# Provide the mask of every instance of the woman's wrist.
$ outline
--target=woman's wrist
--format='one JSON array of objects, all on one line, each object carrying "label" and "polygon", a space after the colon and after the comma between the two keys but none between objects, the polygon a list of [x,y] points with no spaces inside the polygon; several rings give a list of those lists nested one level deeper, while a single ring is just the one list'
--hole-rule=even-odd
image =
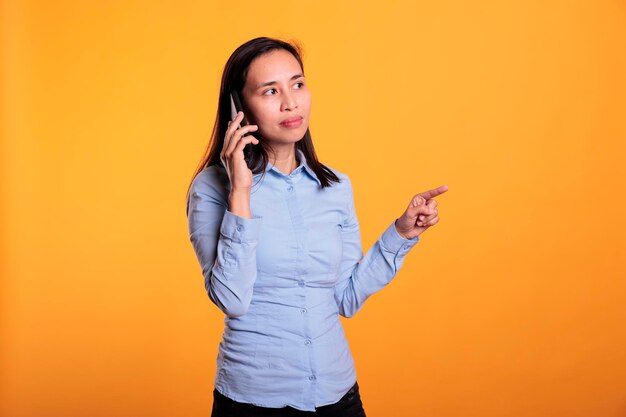
[{"label": "woman's wrist", "polygon": [[246,218],[251,218],[250,199],[250,189],[233,189],[229,195],[229,211],[238,216]]},{"label": "woman's wrist", "polygon": [[403,238],[404,239],[409,240],[413,239],[421,234],[421,232],[416,234],[410,235],[404,231],[401,231],[398,226],[398,220],[400,219],[396,219],[394,222],[395,229],[399,236]]}]

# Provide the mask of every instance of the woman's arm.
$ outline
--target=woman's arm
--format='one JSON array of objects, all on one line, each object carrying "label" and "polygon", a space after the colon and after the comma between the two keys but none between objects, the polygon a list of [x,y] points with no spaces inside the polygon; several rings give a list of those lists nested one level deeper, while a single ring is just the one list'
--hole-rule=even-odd
[{"label": "woman's arm", "polygon": [[[250,208],[250,192],[253,175],[245,161],[243,150],[246,144],[258,145],[258,139],[251,135],[243,136],[259,128],[255,125],[239,126],[244,112],[239,112],[226,131],[220,158],[226,170],[223,174],[228,178],[221,177],[215,167],[200,173],[192,184],[187,210],[190,238],[201,266],[207,292],[211,300],[229,317],[237,317],[246,313],[249,307],[257,274],[256,249],[261,223],[261,218],[252,216]],[[231,189],[226,198],[227,188]]]},{"label": "woman's arm", "polygon": [[203,171],[196,178],[192,184],[189,196],[187,215],[190,239],[201,267],[208,296],[228,317],[237,317],[246,313],[250,303],[257,272],[256,255],[256,247],[262,221],[259,217],[248,218],[239,216],[228,210],[230,197],[226,195],[223,184],[216,172]]},{"label": "woman's arm", "polygon": [[359,227],[354,204],[353,191],[349,179],[345,176],[345,181],[348,186],[348,204],[347,215],[342,226],[343,250],[343,255],[340,267],[340,276],[335,288],[335,298],[341,315],[345,317],[351,317],[360,309],[367,298],[387,285],[395,276],[399,270],[407,253],[420,241],[419,235],[439,221],[437,203],[433,198],[449,190],[446,185],[415,195],[403,214],[390,225],[363,258]]},{"label": "woman's arm", "polygon": [[395,277],[401,266],[405,256],[415,244],[419,243],[419,237],[408,239],[403,238],[396,229],[394,222],[385,230],[364,257],[362,250],[359,225],[355,209],[351,183],[347,177],[343,181],[347,181],[349,197],[347,215],[342,226],[343,254],[340,269],[340,276],[335,288],[335,298],[337,302],[340,314],[345,317],[351,317],[360,309],[367,298],[384,287]]}]

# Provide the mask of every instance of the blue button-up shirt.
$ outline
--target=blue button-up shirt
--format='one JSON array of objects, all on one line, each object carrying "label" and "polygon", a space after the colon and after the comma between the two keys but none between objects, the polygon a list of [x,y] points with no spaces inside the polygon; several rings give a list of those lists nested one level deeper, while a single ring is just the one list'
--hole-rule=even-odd
[{"label": "blue button-up shirt", "polygon": [[350,179],[334,169],[341,182],[322,189],[315,174],[307,164],[303,153],[298,150],[300,164],[289,176],[269,164],[264,173],[255,175],[251,193],[251,218],[242,218],[228,211],[229,180],[224,167],[213,165],[201,171],[192,182],[187,208],[190,239],[201,267],[208,296],[226,315],[224,330],[218,353],[215,388],[224,395],[236,401],[267,407],[291,407],[306,411],[337,402],[357,382],[353,359],[338,316],[351,317],[360,309],[367,298],[388,284],[397,273],[406,254],[419,241],[419,237],[408,240],[400,236],[392,222],[364,257]]}]

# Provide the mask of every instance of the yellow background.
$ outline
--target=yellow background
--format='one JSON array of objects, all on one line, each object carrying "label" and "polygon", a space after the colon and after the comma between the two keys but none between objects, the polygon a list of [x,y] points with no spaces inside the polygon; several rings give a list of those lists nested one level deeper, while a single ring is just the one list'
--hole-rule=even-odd
[{"label": "yellow background", "polygon": [[313,96],[311,129],[321,161],[352,176],[365,250],[406,206],[413,194],[447,183],[450,191],[438,198],[441,222],[424,233],[396,279],[345,323],[368,416],[618,417],[626,415],[626,223],[625,219],[626,95],[626,4],[622,1],[388,1],[379,3],[328,1],[66,1],[4,0],[1,12],[2,79],[1,228],[1,311],[0,416],[208,416],[223,315],[207,298],[199,266],[188,238],[184,198],[192,174],[206,146],[213,125],[221,70],[232,50],[257,35],[299,40],[304,48],[305,69]]}]

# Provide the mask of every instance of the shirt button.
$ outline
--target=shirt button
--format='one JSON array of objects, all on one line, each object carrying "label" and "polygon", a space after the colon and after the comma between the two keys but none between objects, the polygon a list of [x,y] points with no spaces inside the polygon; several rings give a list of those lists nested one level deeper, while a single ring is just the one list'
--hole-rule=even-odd
[{"label": "shirt button", "polygon": [[307,378],[310,380],[311,380],[311,381],[316,379],[317,378],[313,375],[311,375]]},{"label": "shirt button", "polygon": [[298,284],[300,287],[304,287],[305,283],[304,281],[300,280],[299,282],[298,280]]},{"label": "shirt button", "polygon": [[244,230],[244,227],[242,225],[238,225],[236,228],[238,232],[239,231],[240,232]]},{"label": "shirt button", "polygon": [[306,344],[304,345],[309,345],[311,344],[311,340],[310,339],[306,339],[304,343]]},{"label": "shirt button", "polygon": [[292,186],[288,186],[287,189],[287,191],[291,192],[293,189],[293,187]]},{"label": "shirt button", "polygon": [[301,313],[304,314],[308,311],[306,310],[308,309],[304,308],[302,310],[301,308]]}]

